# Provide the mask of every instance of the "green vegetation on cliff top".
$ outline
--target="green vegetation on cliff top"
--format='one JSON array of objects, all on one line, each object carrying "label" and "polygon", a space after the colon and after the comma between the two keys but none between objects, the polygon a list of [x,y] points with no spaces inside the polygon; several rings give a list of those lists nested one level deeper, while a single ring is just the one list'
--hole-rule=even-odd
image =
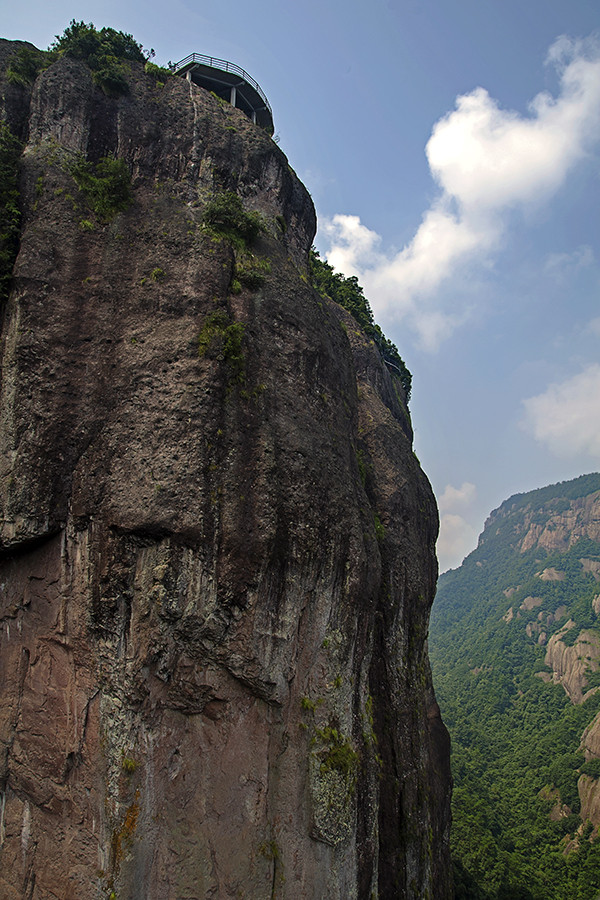
[{"label": "green vegetation on cliff top", "polygon": [[[452,740],[452,764],[454,781],[452,847],[458,899],[499,900],[506,897],[527,900],[595,900],[600,890],[600,840],[590,840],[592,825],[581,821],[577,782],[582,772],[597,778],[596,767],[586,761],[580,749],[581,734],[600,710],[600,692],[578,705],[574,705],[544,662],[549,639],[571,619],[575,624],[564,635],[563,644],[573,644],[583,628],[600,633],[600,624],[592,605],[600,587],[591,571],[585,569],[581,560],[600,560],[600,544],[584,536],[564,551],[550,551],[536,545],[522,553],[520,543],[527,527],[544,526],[571,507],[571,502],[600,490],[600,475],[592,475],[510,498],[489,519],[479,545],[460,568],[442,575],[431,618],[430,651],[436,694]],[[600,674],[589,666],[586,690],[600,685]],[[540,578],[542,571],[558,573],[556,580]]]},{"label": "green vegetation on cliff top", "polygon": [[[73,19],[62,35],[58,36],[46,52],[27,46],[22,47],[10,58],[6,73],[7,81],[24,86],[31,84],[42,69],[63,56],[81,60],[89,66],[94,81],[108,96],[117,96],[128,92],[127,63],[143,61],[149,74],[164,81],[169,72],[147,61],[154,51],[145,54],[142,46],[129,34],[106,27],[98,29],[92,24]],[[318,292],[344,307],[355,319],[369,338],[374,341],[383,359],[402,385],[407,404],[410,399],[412,376],[395,346],[376,323],[369,303],[356,277],[347,278],[337,272],[312,247],[309,257],[309,279]],[[3,124],[0,136],[0,204],[3,226],[0,236],[0,299],[6,296],[18,245],[20,216],[18,200],[18,164],[20,145]],[[131,203],[129,175],[124,161],[107,156],[94,165],[79,157],[71,167],[71,172],[91,209],[102,219],[108,220]],[[240,198],[229,191],[214,197],[205,210],[204,220],[207,227],[221,236],[227,237],[239,249],[248,248],[263,227],[260,215],[244,211]],[[265,273],[256,271],[245,272],[246,280],[262,284]]]},{"label": "green vegetation on cliff top", "polygon": [[154,51],[145,52],[142,46],[129,34],[109,28],[96,29],[94,25],[73,20],[62,35],[58,36],[46,52],[31,46],[23,46],[11,57],[5,74],[10,83],[25,86],[30,85],[41,71],[63,56],[81,60],[90,68],[94,82],[109,96],[117,96],[128,92],[127,73],[126,65],[130,62],[145,62],[145,71],[161,86],[171,74],[171,70],[153,64],[150,60],[154,55]]},{"label": "green vegetation on cliff top", "polygon": [[356,276],[347,277],[335,272],[330,264],[322,260],[318,252],[313,248],[310,253],[309,261],[311,281],[319,293],[332,299],[351,313],[368,337],[374,341],[378,348],[384,361],[392,366],[403,387],[407,403],[410,398],[412,380],[412,376],[400,355],[397,348],[383,333],[380,327],[375,323],[371,307]]},{"label": "green vegetation on cliff top", "polygon": [[69,26],[61,36],[57,36],[49,51],[51,59],[66,56],[84,61],[91,68],[93,81],[109,96],[115,96],[128,92],[125,64],[129,62],[146,62],[142,47],[131,35],[109,28],[96,29],[94,25],[72,20]]},{"label": "green vegetation on cliff top", "polygon": [[10,60],[6,72],[7,81],[24,86],[32,83],[40,71],[61,57],[65,56],[83,61],[89,66],[94,81],[108,96],[117,96],[128,91],[126,64],[130,62],[140,62],[145,63],[147,58],[141,45],[129,34],[110,28],[96,29],[94,25],[72,20],[62,35],[58,36],[46,52],[27,46],[21,47]]}]

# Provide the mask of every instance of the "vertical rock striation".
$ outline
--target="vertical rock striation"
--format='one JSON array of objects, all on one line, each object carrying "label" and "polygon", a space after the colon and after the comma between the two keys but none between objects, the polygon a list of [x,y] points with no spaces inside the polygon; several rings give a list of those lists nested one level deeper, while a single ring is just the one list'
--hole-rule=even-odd
[{"label": "vertical rock striation", "polygon": [[[164,87],[133,65],[128,95],[109,99],[94,85],[85,64],[63,58],[41,74],[31,88],[3,85],[2,115],[24,142],[21,170],[22,228],[10,297],[2,310],[0,424],[0,894],[6,898],[266,898],[450,898],[448,847],[448,742],[431,687],[426,641],[429,610],[435,588],[437,513],[429,486],[411,449],[411,430],[400,389],[352,318],[314,293],[307,281],[307,255],[315,230],[314,206],[277,146],[240,113],[184,80],[170,77]],[[73,162],[84,157],[92,163],[110,155],[125,161],[132,176],[132,203],[114,218],[98,216],[73,177]],[[203,225],[207,203],[231,191],[266,224],[252,248],[241,248]],[[3,66],[19,45],[0,44]]]}]

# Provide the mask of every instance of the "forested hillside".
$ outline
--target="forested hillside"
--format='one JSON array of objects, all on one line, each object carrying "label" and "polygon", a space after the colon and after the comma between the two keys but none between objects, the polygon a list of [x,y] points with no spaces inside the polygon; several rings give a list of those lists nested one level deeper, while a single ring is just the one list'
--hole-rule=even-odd
[{"label": "forested hillside", "polygon": [[600,474],[594,474],[510,498],[488,518],[477,548],[459,568],[442,575],[431,618],[430,651],[436,692],[453,744],[452,765],[455,782],[453,808],[453,851],[457,898],[510,898],[514,900],[592,900],[600,894],[600,750]]}]

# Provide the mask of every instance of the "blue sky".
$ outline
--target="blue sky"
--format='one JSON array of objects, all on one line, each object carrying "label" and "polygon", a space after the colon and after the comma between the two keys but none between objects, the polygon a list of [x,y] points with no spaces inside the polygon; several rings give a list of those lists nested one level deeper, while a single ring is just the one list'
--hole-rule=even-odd
[{"label": "blue sky", "polygon": [[270,99],[281,147],[313,196],[319,217],[318,248],[339,270],[359,276],[380,325],[398,347],[414,376],[412,410],[416,452],[435,489],[443,519],[439,550],[441,569],[457,565],[474,546],[487,514],[509,495],[600,469],[600,8],[595,0],[371,0],[362,2],[262,0],[251,2],[144,2],[2,2],[2,36],[46,47],[74,18],[130,32],[164,64],[194,51],[230,59],[257,79]]}]

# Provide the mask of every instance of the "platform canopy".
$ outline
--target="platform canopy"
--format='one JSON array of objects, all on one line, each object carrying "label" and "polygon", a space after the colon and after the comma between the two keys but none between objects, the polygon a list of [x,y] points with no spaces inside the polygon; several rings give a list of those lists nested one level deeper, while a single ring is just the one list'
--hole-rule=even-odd
[{"label": "platform canopy", "polygon": [[241,109],[250,119],[272,135],[274,131],[272,111],[266,96],[257,82],[240,67],[228,61],[194,53],[174,65],[173,70],[176,74],[186,77],[198,85],[211,91],[237,108]]}]

